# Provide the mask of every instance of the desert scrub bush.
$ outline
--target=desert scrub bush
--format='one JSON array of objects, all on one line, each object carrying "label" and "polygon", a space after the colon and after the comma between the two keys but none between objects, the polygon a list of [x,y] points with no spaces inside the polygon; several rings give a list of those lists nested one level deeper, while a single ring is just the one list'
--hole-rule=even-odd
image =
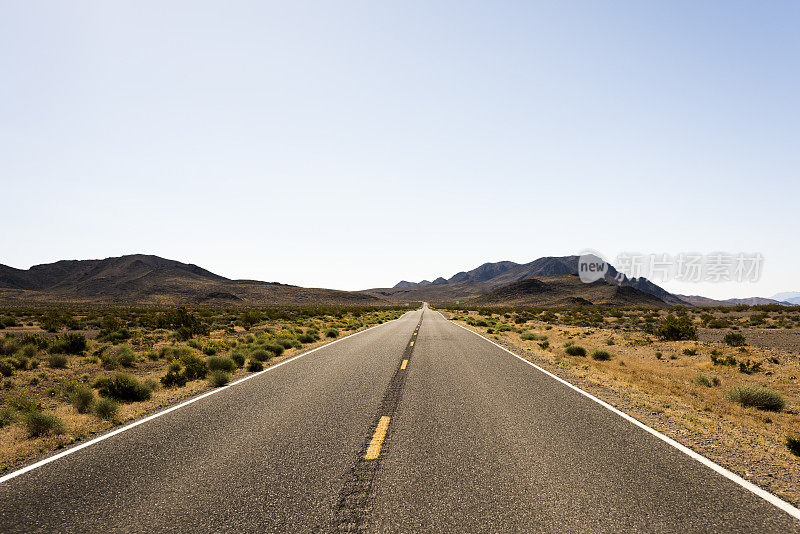
[{"label": "desert scrub bush", "polygon": [[118,403],[109,398],[99,398],[94,404],[93,411],[95,415],[103,419],[109,420],[115,417],[118,411],[119,407]]},{"label": "desert scrub bush", "polygon": [[247,371],[252,372],[258,372],[263,370],[264,368],[263,364],[261,361],[254,359],[250,359],[247,365]]},{"label": "desert scrub bush", "polygon": [[537,344],[543,350],[545,350],[549,348],[549,341],[547,340],[545,340]]},{"label": "desert scrub bush", "polygon": [[16,367],[9,358],[5,358],[0,361],[0,374],[4,377],[10,377],[14,374]]},{"label": "desert scrub bush", "polygon": [[112,351],[103,351],[99,356],[102,367],[107,370],[112,370],[117,369],[120,365],[119,359],[116,356]]},{"label": "desert scrub bush", "polygon": [[566,355],[575,356],[582,356],[580,357],[586,356],[586,349],[583,347],[575,345],[572,345],[565,348]]},{"label": "desert scrub bush", "polygon": [[58,353],[54,354],[50,354],[47,359],[48,365],[52,368],[57,369],[66,368],[67,366],[68,359],[65,355]]},{"label": "desert scrub bush", "polygon": [[55,353],[62,353],[78,355],[82,354],[88,349],[88,342],[83,334],[73,332],[65,333],[65,334],[53,342],[49,349],[50,352]]},{"label": "desert scrub bush", "polygon": [[246,358],[245,353],[240,350],[235,350],[231,353],[230,358],[235,362],[236,366],[240,368],[244,366]]},{"label": "desert scrub bush", "polygon": [[298,341],[305,344],[312,343],[318,340],[314,337],[308,334],[302,334],[298,336]]},{"label": "desert scrub bush", "polygon": [[731,332],[724,335],[723,342],[728,345],[734,347],[740,347],[745,345],[746,341],[744,335],[737,333]]},{"label": "desert scrub bush", "polygon": [[760,371],[762,367],[762,362],[751,361],[750,358],[746,360],[738,362],[738,369],[740,373],[747,374],[752,374],[756,373]]},{"label": "desert scrub bush", "polygon": [[654,330],[654,334],[662,339],[669,341],[689,340],[693,340],[697,339],[697,333],[696,328],[692,323],[691,319],[687,316],[677,317],[671,314],[662,320]]},{"label": "desert scrub bush", "polygon": [[609,361],[612,357],[611,353],[605,350],[600,349],[596,349],[592,351],[591,356],[594,360],[603,361]]},{"label": "desert scrub bush", "polygon": [[132,348],[126,345],[122,345],[113,350],[113,356],[118,360],[120,365],[124,367],[133,367],[135,363],[136,359],[136,355]]},{"label": "desert scrub bush", "polygon": [[524,340],[537,340],[538,338],[537,334],[531,333],[524,333],[520,335],[520,338]]},{"label": "desert scrub bush", "polygon": [[276,355],[272,352],[262,348],[252,350],[251,354],[251,358],[255,360],[261,362],[265,362]]},{"label": "desert scrub bush", "polygon": [[42,405],[38,398],[26,391],[21,391],[8,397],[6,404],[11,408],[19,412],[36,411],[42,411]]},{"label": "desert scrub bush", "polygon": [[188,380],[193,380],[202,379],[206,377],[208,373],[208,366],[205,360],[195,353],[188,353],[180,357],[179,361],[185,368],[185,374]]},{"label": "desert scrub bush", "polygon": [[790,452],[796,456],[800,456],[800,436],[787,436],[786,441],[786,445]]},{"label": "desert scrub bush", "polygon": [[27,429],[28,433],[30,437],[36,437],[54,434],[62,434],[65,430],[65,425],[56,415],[37,411],[31,411],[23,413],[23,420]]},{"label": "desert scrub bush", "polygon": [[83,384],[79,384],[74,387],[68,397],[74,408],[81,414],[88,413],[91,409],[95,399],[94,392],[91,388]]},{"label": "desert scrub bush", "polygon": [[99,377],[93,385],[97,389],[101,396],[124,402],[137,402],[150,399],[152,395],[152,389],[131,375],[119,373],[113,377]]},{"label": "desert scrub bush", "polygon": [[213,387],[221,387],[226,385],[231,381],[231,376],[228,372],[221,370],[214,370],[211,374],[209,378],[209,384]]},{"label": "desert scrub bush", "polygon": [[220,370],[230,372],[234,371],[236,367],[234,360],[228,357],[210,356],[212,357],[207,358],[206,362],[210,371],[216,371]]},{"label": "desert scrub bush", "polygon": [[9,407],[0,407],[0,428],[7,426],[15,422],[17,418],[17,412]]},{"label": "desert scrub bush", "polygon": [[181,387],[185,386],[188,380],[186,374],[182,372],[180,363],[175,360],[170,366],[166,375],[159,380],[164,387]]},{"label": "desert scrub bush", "polygon": [[694,382],[699,385],[707,387],[714,387],[719,385],[720,381],[717,376],[704,374],[701,373],[694,378]]},{"label": "desert scrub bush", "polygon": [[281,344],[273,342],[269,342],[262,345],[265,349],[273,353],[277,356],[279,356],[283,353],[285,349]]},{"label": "desert scrub bush", "polygon": [[687,348],[682,351],[682,352],[684,355],[691,356],[696,355],[698,351],[696,348]]},{"label": "desert scrub bush", "polygon": [[755,384],[737,386],[730,389],[726,392],[725,397],[729,400],[737,403],[745,407],[754,407],[761,410],[772,411],[779,411],[784,408],[785,402],[782,396],[778,393],[764,386]]},{"label": "desert scrub bush", "polygon": [[325,337],[330,338],[335,338],[339,336],[339,332],[337,329],[333,328],[329,328],[324,331]]}]

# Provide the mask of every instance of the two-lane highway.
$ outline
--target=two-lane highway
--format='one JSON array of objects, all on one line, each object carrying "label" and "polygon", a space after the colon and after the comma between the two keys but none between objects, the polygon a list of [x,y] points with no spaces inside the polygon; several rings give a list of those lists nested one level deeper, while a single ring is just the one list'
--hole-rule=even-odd
[{"label": "two-lane highway", "polygon": [[358,530],[373,532],[669,532],[682,531],[779,532],[800,531],[800,521],[600,405],[485,340],[447,321],[438,312],[425,309],[343,340],[0,484],[0,529],[4,532],[137,532],[164,531],[296,532]]}]

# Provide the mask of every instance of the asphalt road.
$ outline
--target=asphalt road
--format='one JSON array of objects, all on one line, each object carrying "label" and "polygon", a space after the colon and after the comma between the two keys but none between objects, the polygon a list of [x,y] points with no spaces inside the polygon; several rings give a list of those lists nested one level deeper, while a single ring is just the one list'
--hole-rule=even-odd
[{"label": "asphalt road", "polygon": [[475,335],[447,322],[438,312],[416,310],[394,321],[341,341],[0,484],[0,532],[330,532],[354,530],[372,532],[800,532],[800,521],[618,416]]}]

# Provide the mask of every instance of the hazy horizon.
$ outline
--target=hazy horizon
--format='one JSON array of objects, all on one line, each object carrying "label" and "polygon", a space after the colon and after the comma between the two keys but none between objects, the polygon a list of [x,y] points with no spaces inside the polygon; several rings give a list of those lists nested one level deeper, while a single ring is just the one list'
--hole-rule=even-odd
[{"label": "hazy horizon", "polygon": [[18,268],[65,259],[84,259],[146,253],[196,264],[224,276],[339,289],[362,289],[451,275],[491,261],[528,262],[543,256],[566,256],[591,247],[612,261],[619,253],[761,253],[765,259],[758,283],[658,283],[671,292],[722,298],[761,296],[800,289],[794,275],[799,259],[792,202],[800,194],[798,32],[800,6],[782,3],[530,3],[259,3],[132,3],[85,2],[80,4],[7,2],[0,18],[0,64],[6,79],[0,90],[0,169],[7,227],[0,235],[0,263]]}]

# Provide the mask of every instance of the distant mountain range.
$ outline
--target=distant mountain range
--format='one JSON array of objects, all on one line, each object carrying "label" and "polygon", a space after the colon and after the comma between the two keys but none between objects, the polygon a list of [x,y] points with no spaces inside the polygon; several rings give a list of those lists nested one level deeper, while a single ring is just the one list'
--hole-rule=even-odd
[{"label": "distant mountain range", "polygon": [[373,305],[401,302],[428,301],[434,303],[473,303],[477,305],[551,306],[574,305],[636,305],[655,306],[676,305],[719,306],[743,304],[800,303],[800,293],[781,293],[770,299],[761,298],[718,300],[697,296],[675,295],[644,278],[627,278],[610,265],[604,279],[588,284],[578,278],[578,256],[544,257],[525,264],[506,261],[487,263],[468,271],[461,271],[448,278],[441,277],[417,282],[401,281],[391,288],[381,288],[359,291],[342,291],[249,280],[231,280],[195,265],[148,255],[136,254],[98,260],[66,260],[35,266],[25,270],[0,265],[0,302],[20,304],[57,302],[141,306],[199,305],[208,306],[318,306]]},{"label": "distant mountain range", "polygon": [[291,305],[314,306],[337,305],[372,305],[384,303],[379,299],[364,293],[310,288],[249,280],[233,280],[220,276],[195,265],[162,258],[157,256],[137,254],[99,260],[66,260],[32,267],[26,270],[0,265],[0,301],[19,303],[54,302],[89,303],[140,306],[195,305]]},{"label": "distant mountain range", "polygon": [[450,302],[456,300],[474,301],[478,303],[520,305],[569,305],[573,304],[636,305],[679,305],[687,303],[645,278],[629,278],[619,273],[613,266],[609,266],[605,279],[593,284],[584,284],[578,278],[578,268],[579,256],[560,257],[544,257],[524,264],[508,261],[486,263],[469,271],[460,271],[449,278],[439,277],[431,281],[425,280],[418,282],[401,281],[391,288],[368,290],[370,294],[384,298],[403,298],[436,302]]},{"label": "distant mountain range", "polygon": [[778,301],[789,303],[795,305],[800,305],[800,292],[796,292],[784,292],[778,293],[772,296],[771,299]]}]

